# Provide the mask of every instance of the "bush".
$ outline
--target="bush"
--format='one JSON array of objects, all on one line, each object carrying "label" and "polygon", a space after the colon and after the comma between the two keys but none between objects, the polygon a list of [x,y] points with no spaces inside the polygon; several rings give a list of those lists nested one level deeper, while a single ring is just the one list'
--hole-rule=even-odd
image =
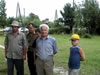
[{"label": "bush", "polygon": [[87,33],[86,32],[83,36],[83,38],[91,38],[91,35]]},{"label": "bush", "polygon": [[61,27],[57,28],[50,28],[50,29],[49,33],[52,34],[58,34],[65,33],[65,29],[63,28],[59,28]]},{"label": "bush", "polygon": [[87,33],[83,30],[77,30],[76,32],[79,36],[80,34],[80,37],[85,36],[83,35]]},{"label": "bush", "polygon": [[79,30],[75,32],[79,35],[81,36],[79,37],[87,38],[91,38],[91,35],[84,30]]}]

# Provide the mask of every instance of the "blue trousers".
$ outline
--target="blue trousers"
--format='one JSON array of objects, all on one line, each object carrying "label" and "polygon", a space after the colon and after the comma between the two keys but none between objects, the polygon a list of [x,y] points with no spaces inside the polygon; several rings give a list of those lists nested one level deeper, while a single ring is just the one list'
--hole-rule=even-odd
[{"label": "blue trousers", "polygon": [[7,62],[8,70],[8,75],[14,75],[14,66],[15,66],[17,74],[15,75],[24,75],[24,60],[22,59],[15,59],[7,58]]}]

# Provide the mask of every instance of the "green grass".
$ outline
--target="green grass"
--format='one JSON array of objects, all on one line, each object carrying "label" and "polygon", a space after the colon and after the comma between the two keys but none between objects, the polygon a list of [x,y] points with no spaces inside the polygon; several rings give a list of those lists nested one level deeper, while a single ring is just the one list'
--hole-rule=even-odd
[{"label": "green grass", "polygon": [[[84,49],[86,57],[86,61],[82,62],[81,63],[81,71],[80,75],[100,75],[100,36],[94,36],[92,37],[94,38],[90,39],[81,38],[80,42],[80,46]],[[68,65],[67,67],[69,56],[69,48],[71,45],[70,40],[69,40],[71,36],[69,35],[54,35],[52,36],[56,37],[58,43],[59,51],[55,57],[55,62],[56,66],[63,66],[64,68],[68,70]]]},{"label": "green grass", "polygon": [[[80,75],[100,75],[100,36],[94,36],[90,39],[81,38],[80,44],[83,49],[84,49],[86,57],[86,61],[82,62],[81,63],[81,68]],[[68,70],[68,66],[67,65],[69,57],[69,47],[71,46],[70,39],[71,35],[51,35],[56,38],[59,50],[60,51],[56,54],[54,58],[55,62],[55,66],[59,67],[63,67],[67,70]],[[4,50],[0,48],[0,75],[7,75],[7,70],[6,61],[4,59]],[[26,61],[25,62],[25,75],[29,75],[29,73]],[[0,36],[0,44],[4,45],[3,44],[4,40],[4,36]]]},{"label": "green grass", "polygon": [[0,45],[4,45],[4,37],[5,39],[4,35],[0,35]]}]

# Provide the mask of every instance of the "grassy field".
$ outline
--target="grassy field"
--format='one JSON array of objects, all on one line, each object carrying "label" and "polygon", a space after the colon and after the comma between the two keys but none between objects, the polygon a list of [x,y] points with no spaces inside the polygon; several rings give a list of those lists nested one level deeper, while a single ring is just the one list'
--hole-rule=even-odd
[{"label": "grassy field", "polygon": [[[81,63],[81,70],[80,75],[100,75],[100,36],[93,36],[91,39],[81,38],[80,44],[83,49],[84,49],[86,57],[86,61],[82,62]],[[59,50],[59,51],[54,58],[55,62],[55,66],[59,67],[63,67],[67,70],[68,70],[68,66],[67,66],[69,54],[69,48],[71,45],[70,40],[69,40],[71,36],[72,35],[51,35],[54,36],[56,39],[58,44]],[[6,74],[7,72],[6,61],[4,59],[4,50],[0,48],[0,75],[8,75]],[[25,75],[29,75],[29,71],[28,70],[26,60],[25,62]],[[3,44],[4,40],[4,36],[0,36],[0,44],[4,45]]]}]

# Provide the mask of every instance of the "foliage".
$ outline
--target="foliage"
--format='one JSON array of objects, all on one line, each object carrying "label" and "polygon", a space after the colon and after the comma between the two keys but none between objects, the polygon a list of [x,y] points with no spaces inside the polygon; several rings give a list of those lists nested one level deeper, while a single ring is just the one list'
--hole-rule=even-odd
[{"label": "foliage", "polygon": [[63,22],[62,24],[60,17],[59,19],[54,21],[55,22],[50,24],[53,24],[49,26],[51,27],[50,32],[51,34],[56,33],[56,34],[65,33],[65,30]]},{"label": "foliage", "polygon": [[30,13],[29,16],[30,19],[36,19],[34,18],[39,19],[39,17],[33,13]]},{"label": "foliage", "polygon": [[[61,10],[61,14],[63,18],[61,19],[65,26],[70,27],[70,31],[74,28],[78,28],[76,29],[80,28],[84,28],[82,29],[86,28],[87,30],[87,31],[84,32],[87,33],[88,30],[88,32],[90,34],[100,34],[100,29],[99,31],[100,27],[100,20],[99,22],[100,18],[100,8],[98,3],[97,0],[84,0],[86,1],[82,2],[82,4],[78,3],[80,4],[75,4],[74,2],[74,7],[71,7],[71,4],[67,3],[64,7],[62,12]],[[79,32],[81,32],[80,30]]]},{"label": "foliage", "polygon": [[85,33],[86,35],[86,31],[81,29],[79,31],[78,29],[73,33],[76,33],[80,35],[82,37]]},{"label": "foliage", "polygon": [[6,5],[5,0],[1,0],[0,3],[0,26],[4,28],[4,27],[7,23],[6,12],[6,8],[5,7]]},{"label": "foliage", "polygon": [[8,22],[7,26],[10,26],[11,24],[15,19],[14,17],[10,17],[8,18],[7,19],[7,24]]},{"label": "foliage", "polygon": [[65,28],[61,28],[60,27],[56,28],[50,28],[50,29],[49,33],[52,34],[65,34],[66,32],[65,33]]},{"label": "foliage", "polygon": [[84,7],[82,10],[83,19],[84,25],[84,27],[87,27],[89,31],[90,34],[92,34],[96,33],[96,30],[99,24],[98,21],[99,17],[100,18],[99,14],[100,16],[100,11],[98,10],[100,10],[98,2],[95,0],[85,0],[85,3],[83,3]]},{"label": "foliage", "polygon": [[25,19],[25,24],[28,25],[30,23],[34,23],[36,26],[37,27],[42,23],[37,15],[33,14],[35,13],[30,13],[29,16],[28,15]]},{"label": "foliage", "polygon": [[74,16],[75,14],[74,21],[75,23],[73,27],[79,29],[77,28],[83,27],[83,22],[82,18],[83,16],[82,15],[81,4],[77,5],[75,3],[74,9],[75,7]]},{"label": "foliage", "polygon": [[62,20],[63,20],[64,25],[69,27],[70,28],[70,32],[72,32],[72,30],[74,23],[74,8],[70,6],[72,5],[68,3],[64,6],[63,11],[60,11],[61,14],[63,18]]},{"label": "foliage", "polygon": [[92,36],[90,34],[86,33],[83,35],[83,38],[92,38]]}]

